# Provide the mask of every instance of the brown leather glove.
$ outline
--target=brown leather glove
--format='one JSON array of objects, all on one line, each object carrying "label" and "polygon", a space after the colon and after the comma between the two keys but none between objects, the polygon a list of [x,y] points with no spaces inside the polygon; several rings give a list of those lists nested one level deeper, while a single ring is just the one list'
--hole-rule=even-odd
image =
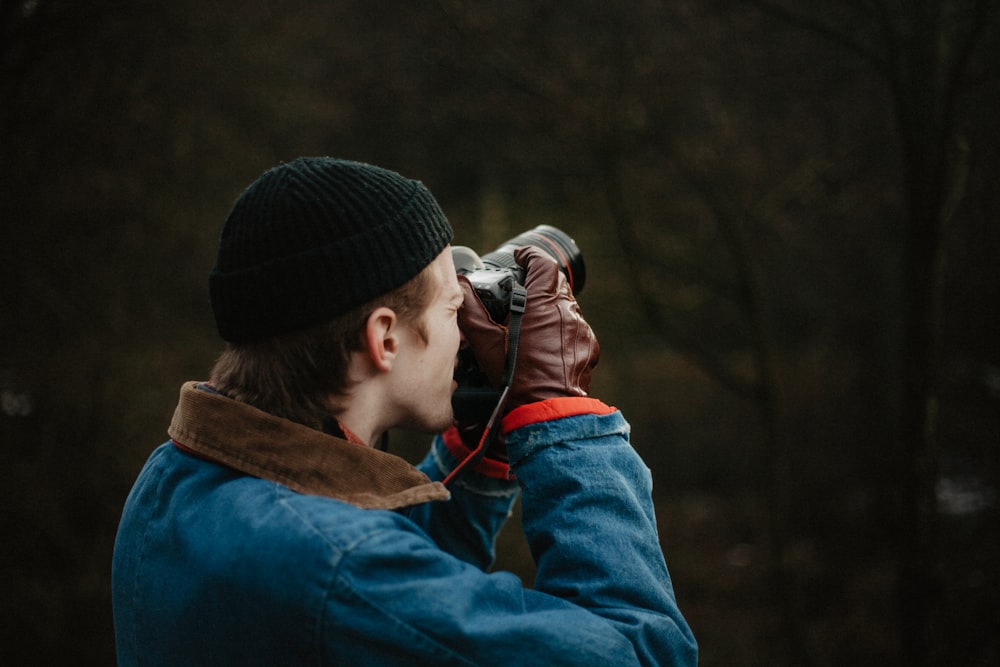
[{"label": "brown leather glove", "polygon": [[[522,405],[556,397],[587,396],[592,372],[599,359],[600,349],[596,337],[584,318],[565,277],[559,270],[555,260],[541,250],[533,247],[521,247],[514,252],[515,261],[526,270],[525,285],[527,296],[526,308],[522,318],[516,364],[504,413]],[[465,302],[459,316],[459,325],[480,367],[494,386],[499,387],[502,382],[506,354],[508,326],[493,321],[468,281],[463,278],[460,282],[465,294]]]}]

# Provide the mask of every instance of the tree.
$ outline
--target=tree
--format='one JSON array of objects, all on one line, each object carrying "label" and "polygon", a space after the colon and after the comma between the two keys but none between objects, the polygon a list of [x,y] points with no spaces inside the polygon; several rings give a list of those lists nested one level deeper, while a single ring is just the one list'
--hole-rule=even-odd
[{"label": "tree", "polygon": [[917,2],[907,3],[846,1],[815,6],[752,1],[761,11],[791,25],[823,37],[854,54],[880,75],[890,92],[904,178],[901,185],[905,206],[898,241],[902,258],[898,406],[898,511],[899,601],[901,654],[904,664],[921,664],[938,659],[932,648],[943,645],[932,620],[939,603],[940,581],[934,564],[936,512],[935,493],[938,470],[937,416],[939,388],[935,381],[939,364],[945,235],[957,202],[963,198],[965,157],[958,149],[960,104],[970,89],[996,77],[999,6],[991,0],[960,0],[948,2]]}]

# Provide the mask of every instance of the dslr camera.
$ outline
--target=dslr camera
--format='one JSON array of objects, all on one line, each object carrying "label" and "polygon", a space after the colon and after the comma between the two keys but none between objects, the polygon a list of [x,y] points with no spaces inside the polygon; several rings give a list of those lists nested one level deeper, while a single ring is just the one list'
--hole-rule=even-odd
[{"label": "dslr camera", "polygon": [[[453,246],[452,253],[457,273],[467,278],[494,321],[501,324],[505,323],[512,308],[523,308],[525,304],[517,302],[519,290],[514,288],[523,286],[526,271],[515,262],[514,252],[517,247],[531,246],[541,249],[555,259],[560,269],[566,277],[574,294],[579,294],[585,284],[586,272],[582,254],[573,239],[558,228],[548,225],[540,225],[508,240],[495,250],[480,257],[476,252],[466,246]],[[455,375],[458,387],[453,395],[452,403],[456,418],[468,423],[485,422],[499,399],[500,388],[493,387],[479,367],[470,349],[462,349],[459,354],[459,362]]]}]

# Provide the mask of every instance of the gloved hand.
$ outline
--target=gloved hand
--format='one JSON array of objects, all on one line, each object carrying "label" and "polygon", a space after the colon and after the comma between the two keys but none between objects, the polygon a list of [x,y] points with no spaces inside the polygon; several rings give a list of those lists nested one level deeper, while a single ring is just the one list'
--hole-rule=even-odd
[{"label": "gloved hand", "polygon": [[[526,270],[525,283],[527,294],[526,308],[522,318],[516,364],[504,412],[509,412],[519,406],[551,398],[571,396],[587,396],[592,372],[599,359],[600,349],[595,334],[584,319],[567,281],[553,258],[535,247],[521,247],[514,252],[515,261]],[[459,314],[459,325],[480,367],[494,386],[500,387],[503,379],[508,330],[506,324],[495,323],[468,281],[460,277],[460,283],[465,293],[465,302]]]}]

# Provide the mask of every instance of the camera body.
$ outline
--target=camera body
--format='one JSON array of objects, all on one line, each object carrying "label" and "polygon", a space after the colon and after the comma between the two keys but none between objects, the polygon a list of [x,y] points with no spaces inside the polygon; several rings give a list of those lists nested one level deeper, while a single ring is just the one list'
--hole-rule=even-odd
[{"label": "camera body", "polygon": [[524,270],[516,264],[512,267],[488,265],[470,248],[463,246],[454,246],[452,251],[457,273],[467,278],[486,308],[491,318],[498,323],[503,323],[509,311],[515,285],[524,285]]},{"label": "camera body", "polygon": [[[464,246],[453,246],[452,253],[457,273],[467,278],[486,308],[491,318],[499,324],[505,323],[512,308],[524,309],[525,304],[514,301],[524,290],[516,290],[515,286],[523,286],[526,271],[515,262],[514,252],[518,247],[529,246],[540,248],[555,259],[576,295],[582,290],[586,275],[582,254],[573,239],[557,228],[549,225],[540,225],[507,241],[495,250],[481,257],[474,251]],[[501,388],[493,387],[477,364],[471,349],[462,349],[460,353],[455,378],[459,385],[453,396],[452,404],[456,418],[467,423],[485,422],[498,400]]]},{"label": "camera body", "polygon": [[567,279],[574,294],[582,292],[586,277],[585,266],[582,255],[574,240],[558,228],[548,225],[540,225],[535,228],[522,233],[507,241],[495,250],[481,257],[473,250],[464,246],[453,246],[452,253],[457,273],[467,278],[483,302],[494,321],[503,323],[509,308],[513,284],[524,284],[524,269],[515,262],[514,252],[518,247],[533,246],[541,249],[554,258]]}]

